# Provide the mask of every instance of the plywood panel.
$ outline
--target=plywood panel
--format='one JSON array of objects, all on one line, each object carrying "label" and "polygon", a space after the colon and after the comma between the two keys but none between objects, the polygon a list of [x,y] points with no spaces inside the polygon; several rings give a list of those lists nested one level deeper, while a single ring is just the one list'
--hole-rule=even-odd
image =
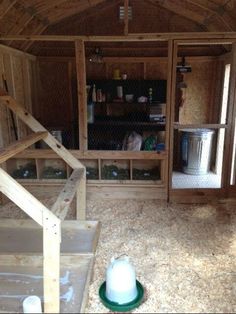
[{"label": "plywood panel", "polygon": [[109,79],[113,79],[114,70],[119,69],[120,71],[120,75],[126,73],[128,79],[143,79],[143,64],[141,63],[107,63],[107,78]]},{"label": "plywood panel", "polygon": [[[26,108],[31,112],[32,102],[32,94],[30,86],[32,78],[32,74],[29,70],[28,63],[34,64],[35,58],[30,55],[2,45],[0,45],[0,86],[5,87],[3,86],[2,75],[4,74],[7,83],[9,94],[15,98],[16,98],[19,103]],[[1,106],[0,111],[1,109],[1,126],[4,136],[2,136],[0,145],[7,146],[11,142],[16,141],[15,133],[13,127],[13,120],[11,115],[9,111],[5,107]],[[19,137],[23,137],[30,132],[27,127],[13,115],[15,123]]]},{"label": "plywood panel", "polygon": [[168,76],[167,67],[167,59],[166,62],[149,63],[148,61],[146,64],[146,79],[154,79],[163,80],[167,80],[167,74]]},{"label": "plywood panel", "polygon": [[[4,145],[8,145],[9,141],[8,123],[7,118],[8,120],[8,115],[7,108],[2,106],[0,106],[0,147],[3,147]],[[0,87],[3,88],[4,88],[3,83],[2,76],[4,72],[4,63],[3,54],[0,50],[0,77],[1,75],[0,83]]]},{"label": "plywood panel", "polygon": [[216,85],[216,79],[214,73],[214,68],[215,64],[211,61],[202,62],[192,63],[192,72],[184,75],[184,81],[187,85],[187,88],[183,89],[184,102],[182,107],[180,107],[179,116],[179,122],[185,124],[198,124],[209,123],[212,108],[211,107],[212,105],[216,108],[219,107],[215,100],[214,104],[212,104],[212,91],[213,91]]},{"label": "plywood panel", "polygon": [[[13,87],[14,97],[21,105],[25,107],[25,92],[24,87],[23,68],[23,58],[18,56],[11,56],[11,66],[13,83]],[[18,133],[18,137],[21,138],[25,137],[27,135],[27,131],[26,127],[22,121],[17,118],[16,118]]]},{"label": "plywood panel", "polygon": [[92,63],[88,61],[86,63],[86,74],[88,79],[95,79],[93,80],[100,79],[106,79],[106,67],[105,63],[100,64]]},{"label": "plywood panel", "polygon": [[[46,127],[57,128],[65,128],[71,125],[72,116],[72,112],[70,106],[70,97],[71,99],[70,90],[70,81],[68,67],[68,62],[57,62],[39,61],[38,67],[39,71],[38,92],[38,104],[37,108],[38,118],[41,123]],[[56,119],[54,118],[56,113]]]}]

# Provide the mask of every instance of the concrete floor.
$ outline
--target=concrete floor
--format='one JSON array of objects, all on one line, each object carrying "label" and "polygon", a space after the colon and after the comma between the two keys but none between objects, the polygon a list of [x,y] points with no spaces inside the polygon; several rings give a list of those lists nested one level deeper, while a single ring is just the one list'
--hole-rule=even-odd
[{"label": "concrete floor", "polygon": [[221,175],[218,175],[212,172],[207,173],[209,174],[203,175],[191,175],[180,172],[174,171],[172,175],[172,186],[174,189],[189,188],[220,188],[221,186]]}]

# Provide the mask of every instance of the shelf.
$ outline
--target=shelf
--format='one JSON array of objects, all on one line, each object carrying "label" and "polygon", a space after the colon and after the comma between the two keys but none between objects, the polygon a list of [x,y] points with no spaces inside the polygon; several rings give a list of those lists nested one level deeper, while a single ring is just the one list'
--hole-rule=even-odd
[{"label": "shelf", "polygon": [[90,123],[87,125],[92,126],[105,126],[103,125],[110,126],[128,126],[126,125],[135,126],[147,126],[154,127],[165,126],[166,124],[166,122],[145,122],[127,121],[116,121],[107,120],[103,121],[95,121],[94,123]]},{"label": "shelf", "polygon": [[[111,154],[107,151],[104,157],[96,153],[96,158],[92,152],[87,152],[86,158],[81,159],[81,162],[85,165],[86,169],[87,184],[119,185],[138,186],[148,186],[152,185],[157,187],[164,186],[163,170],[165,165],[166,152],[141,152],[138,156],[137,152],[127,152],[129,156],[125,156],[125,152],[115,152]],[[45,158],[25,159],[15,159],[9,160],[11,168],[9,169],[13,171],[20,165],[28,166],[30,161],[35,163],[37,176],[22,178],[22,176],[17,178],[19,182],[26,185],[35,184],[47,186],[48,185],[53,185],[57,186],[62,184],[66,181],[66,177],[70,176],[71,169],[65,166],[64,162],[58,158],[51,158],[47,159],[45,155]],[[58,173],[59,169],[63,172],[64,176],[59,178],[58,175],[54,175],[54,171]],[[45,170],[50,167],[49,175],[44,176]],[[148,156],[148,160],[144,158]]]}]

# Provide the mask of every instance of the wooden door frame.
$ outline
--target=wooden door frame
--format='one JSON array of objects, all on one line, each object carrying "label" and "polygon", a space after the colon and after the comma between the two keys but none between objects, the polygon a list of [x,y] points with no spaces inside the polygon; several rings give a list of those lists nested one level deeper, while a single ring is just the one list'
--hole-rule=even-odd
[{"label": "wooden door frame", "polygon": [[[172,186],[173,158],[174,131],[175,127],[174,125],[175,105],[176,81],[176,71],[178,47],[184,45],[212,45],[225,44],[224,40],[211,41],[206,39],[196,40],[185,39],[187,40],[173,40],[173,52],[172,71],[171,80],[172,78],[171,87],[171,103],[169,133],[169,161],[168,165],[169,171],[168,200],[173,201],[192,203],[193,202],[204,202],[217,197],[226,197],[229,191],[234,191],[234,187],[230,186],[229,175],[232,156],[232,146],[234,127],[234,123],[236,115],[236,97],[236,71],[231,71],[230,77],[229,96],[227,119],[227,125],[215,124],[213,128],[225,127],[226,131],[224,148],[225,146],[225,151],[223,159],[222,182],[222,187],[218,189],[210,189],[206,188],[194,189],[173,189]],[[231,68],[236,69],[236,42],[232,41],[231,40],[232,48]],[[188,125],[189,128],[194,126]],[[203,127],[207,126],[202,124]],[[208,127],[212,127],[209,124]]]}]

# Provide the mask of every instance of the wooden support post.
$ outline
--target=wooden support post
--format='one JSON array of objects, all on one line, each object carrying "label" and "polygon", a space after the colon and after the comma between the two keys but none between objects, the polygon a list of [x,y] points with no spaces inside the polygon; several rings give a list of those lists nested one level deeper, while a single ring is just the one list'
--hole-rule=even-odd
[{"label": "wooden support post", "polygon": [[128,35],[129,21],[129,13],[128,15],[129,7],[129,0],[124,0],[124,35],[126,36]]},{"label": "wooden support post", "polygon": [[76,219],[79,220],[86,220],[86,172],[85,170],[81,178],[80,179],[79,184],[77,189],[76,198]]},{"label": "wooden support post", "polygon": [[[47,132],[47,131],[29,112],[25,109],[18,105],[18,104],[12,97],[8,96],[0,96],[0,101],[6,104],[8,108],[12,110],[19,118],[35,132]],[[68,165],[74,169],[79,168],[84,168],[84,167],[71,153],[67,151],[67,149],[49,133],[48,133],[47,137],[43,139]]]},{"label": "wooden support post", "polygon": [[0,163],[2,163],[9,159],[15,155],[21,152],[38,141],[46,137],[48,133],[49,132],[37,132],[29,135],[23,139],[17,141],[7,147],[3,149],[0,149]]},{"label": "wooden support post", "polygon": [[41,203],[32,195],[15,180],[2,169],[0,167],[0,191],[1,191],[27,214],[35,221],[42,226],[43,224],[43,216],[45,212],[48,216],[52,215],[54,218],[54,215]]},{"label": "wooden support post", "polygon": [[224,149],[223,164],[224,166],[222,170],[222,181],[223,187],[227,187],[228,189],[230,186],[231,168],[232,162],[233,148],[234,129],[236,105],[235,106],[236,92],[236,74],[235,70],[236,66],[236,44],[235,42],[232,46],[231,72],[230,77],[229,93],[228,100],[228,105],[227,122],[228,128],[226,129],[225,138]]},{"label": "wooden support post", "polygon": [[83,40],[79,40],[75,42],[76,56],[76,62],[77,78],[78,101],[79,123],[79,146],[80,150],[84,151],[87,150],[87,104],[86,83],[86,70],[85,51],[84,42]]},{"label": "wooden support post", "polygon": [[56,201],[51,210],[59,219],[64,220],[65,218],[71,203],[77,191],[81,178],[83,178],[83,173],[86,171],[83,169],[77,169],[72,172],[72,173],[70,177],[67,181],[65,185],[59,195]]},{"label": "wooden support post", "polygon": [[172,182],[173,160],[173,147],[174,129],[173,125],[174,125],[175,107],[175,103],[176,81],[176,72],[177,58],[178,44],[170,40],[168,44],[168,72],[167,101],[166,116],[170,118],[168,118],[166,124],[166,146],[169,153],[168,167],[165,167],[166,171],[168,171],[167,176],[169,180],[166,180],[169,182],[168,187],[168,199],[169,201],[170,191],[172,188]]},{"label": "wooden support post", "polygon": [[55,222],[55,220],[50,218],[45,214],[43,221],[43,260],[44,292],[44,313],[60,313],[60,253],[61,231],[61,226],[60,221]]},{"label": "wooden support post", "polygon": [[17,182],[7,174],[4,170],[0,168],[0,191],[2,192],[40,225],[43,226],[43,250],[44,260],[43,264],[44,268],[44,313],[60,313],[60,253],[61,231],[61,223],[59,219],[24,188]]}]

